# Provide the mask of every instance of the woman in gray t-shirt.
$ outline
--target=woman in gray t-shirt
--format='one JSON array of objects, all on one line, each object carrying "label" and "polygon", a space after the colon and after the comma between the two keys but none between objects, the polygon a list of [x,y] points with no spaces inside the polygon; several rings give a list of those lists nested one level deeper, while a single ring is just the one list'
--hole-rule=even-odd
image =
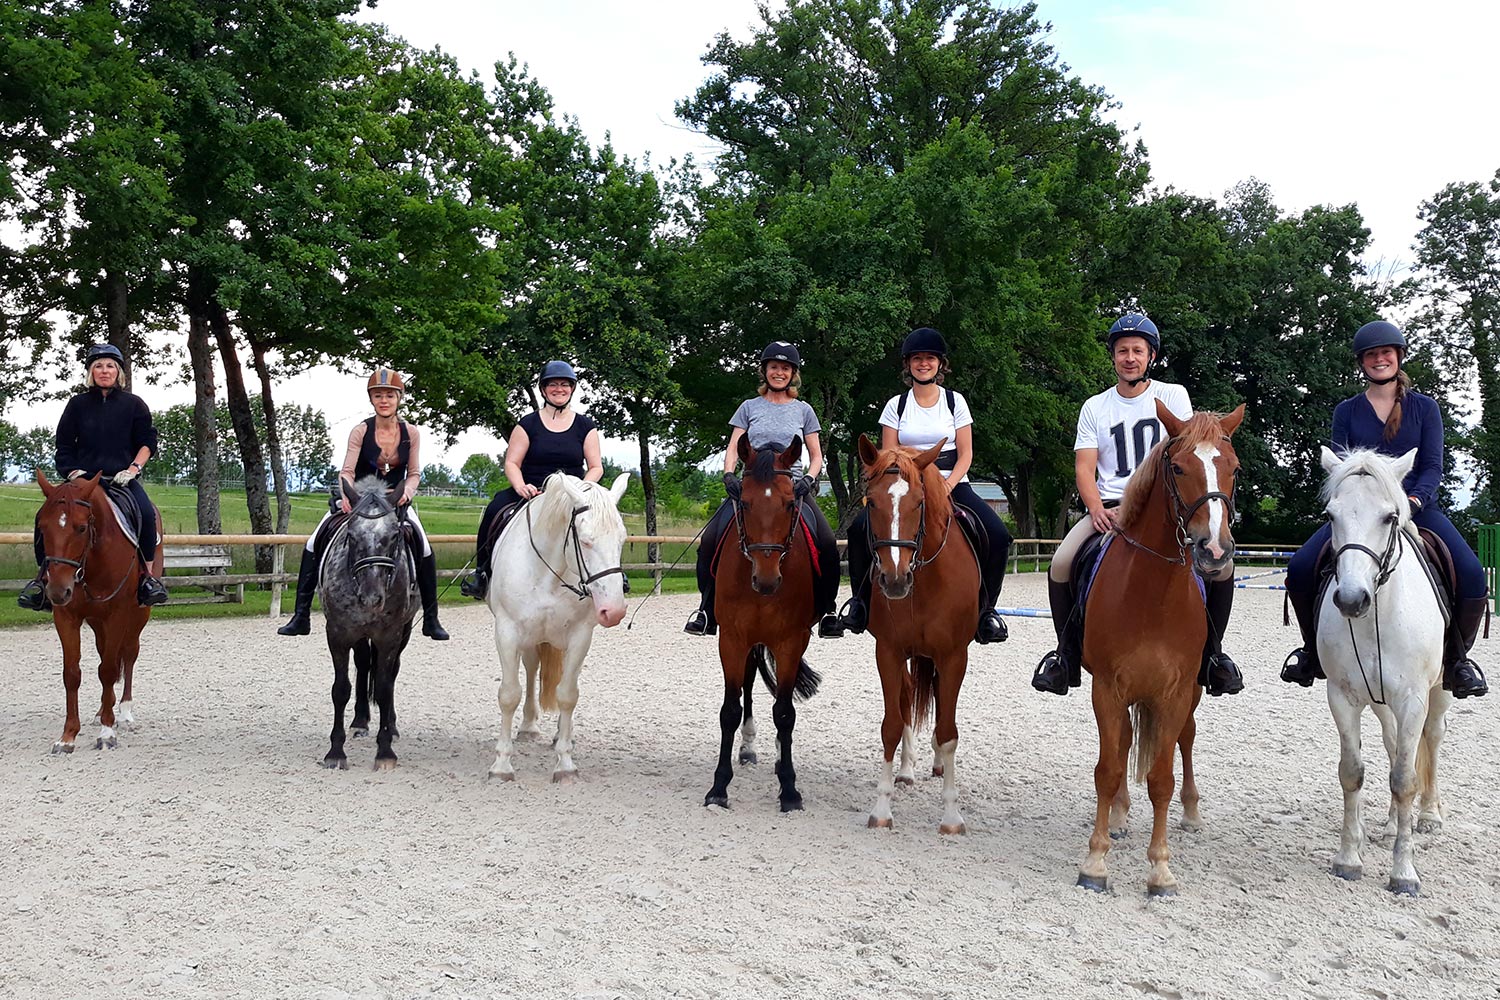
[{"label": "woman in gray t-shirt", "polygon": [[[810,405],[797,398],[801,360],[795,345],[779,341],[769,344],[761,354],[761,381],[757,396],[742,402],[730,419],[731,431],[725,457],[725,474],[734,473],[740,438],[747,437],[753,450],[773,445],[783,448],[800,435],[806,458],[805,475],[812,481],[804,487],[802,503],[803,518],[814,531],[821,569],[814,586],[819,616],[833,613],[840,579],[838,549],[830,526],[815,500],[813,487],[824,463],[819,437],[820,425]],[[733,507],[727,499],[711,518],[702,535],[697,558],[697,574],[701,596],[700,607],[690,618],[683,631],[698,635],[715,635],[713,562],[723,534],[733,519]],[[800,460],[793,474],[803,474]]]}]

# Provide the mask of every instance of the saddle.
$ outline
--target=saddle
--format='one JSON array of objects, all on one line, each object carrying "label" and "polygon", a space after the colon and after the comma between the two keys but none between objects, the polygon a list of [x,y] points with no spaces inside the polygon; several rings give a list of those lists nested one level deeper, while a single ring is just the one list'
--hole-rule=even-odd
[{"label": "saddle", "polygon": [[134,496],[128,488],[106,481],[103,487],[114,511],[117,522],[132,545],[139,549],[141,536],[145,528],[144,520],[145,512],[140,509]]},{"label": "saddle", "polygon": [[481,540],[481,547],[492,551],[505,530],[523,508],[528,501],[521,500],[500,508],[490,526],[489,532],[486,538]]},{"label": "saddle", "polygon": [[972,554],[975,558],[981,582],[980,610],[993,607],[998,595],[989,594],[984,585],[984,567],[989,563],[989,540],[978,517],[971,511],[955,502],[952,506],[955,519],[968,543]]}]

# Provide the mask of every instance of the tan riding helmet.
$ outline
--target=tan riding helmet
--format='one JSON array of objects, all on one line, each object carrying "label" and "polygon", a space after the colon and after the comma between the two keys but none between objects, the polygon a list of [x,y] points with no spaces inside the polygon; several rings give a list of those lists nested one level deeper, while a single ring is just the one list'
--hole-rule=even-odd
[{"label": "tan riding helmet", "polygon": [[375,369],[368,379],[367,386],[367,393],[377,388],[391,388],[401,392],[403,396],[405,388],[403,379],[399,372],[384,366]]}]

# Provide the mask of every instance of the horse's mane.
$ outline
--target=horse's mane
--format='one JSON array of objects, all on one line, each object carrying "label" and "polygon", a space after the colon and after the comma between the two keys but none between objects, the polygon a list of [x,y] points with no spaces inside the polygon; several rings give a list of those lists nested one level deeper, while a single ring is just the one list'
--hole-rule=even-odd
[{"label": "horse's mane", "polygon": [[563,478],[571,478],[573,486],[588,499],[588,510],[579,514],[577,519],[580,529],[588,536],[595,537],[612,530],[623,530],[623,524],[609,490],[597,483],[566,476],[561,471],[548,476],[542,493],[530,503],[533,527],[549,532],[563,532],[572,515],[574,505],[573,496],[561,485]]},{"label": "horse's mane", "polygon": [[372,493],[386,493],[389,488],[385,481],[372,473],[361,477],[352,484],[355,492],[361,495]]},{"label": "horse's mane", "polygon": [[928,513],[939,520],[946,520],[951,513],[952,502],[941,472],[933,461],[918,475],[915,459],[921,452],[916,449],[899,446],[880,451],[873,468],[879,471],[895,465],[903,477],[916,477],[922,484],[926,500]]},{"label": "horse's mane", "polygon": [[1338,490],[1339,486],[1352,476],[1365,475],[1373,477],[1393,503],[1400,519],[1400,524],[1404,526],[1410,520],[1410,504],[1405,501],[1406,492],[1402,483],[1396,477],[1391,467],[1393,460],[1373,449],[1357,448],[1348,450],[1341,464],[1330,474],[1321,491],[1322,500],[1326,504]]},{"label": "horse's mane", "polygon": [[1225,438],[1218,414],[1207,412],[1194,412],[1176,437],[1163,440],[1155,446],[1129,479],[1119,507],[1118,522],[1121,528],[1132,528],[1143,515],[1149,496],[1161,477],[1163,450],[1174,440],[1189,450],[1201,443],[1210,442],[1215,443]]}]

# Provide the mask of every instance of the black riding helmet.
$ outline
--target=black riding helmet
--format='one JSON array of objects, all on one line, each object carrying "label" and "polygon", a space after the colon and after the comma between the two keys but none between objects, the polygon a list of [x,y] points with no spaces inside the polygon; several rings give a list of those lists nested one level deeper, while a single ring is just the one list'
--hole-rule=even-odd
[{"label": "black riding helmet", "polygon": [[945,339],[938,330],[928,327],[922,327],[914,330],[906,336],[902,346],[902,356],[903,360],[919,353],[927,353],[936,355],[941,358],[946,358],[948,349]]},{"label": "black riding helmet", "polygon": [[802,362],[797,347],[789,342],[775,341],[767,345],[761,353],[760,361],[763,371],[765,365],[771,361],[780,361],[790,364],[799,371],[802,366]]}]

